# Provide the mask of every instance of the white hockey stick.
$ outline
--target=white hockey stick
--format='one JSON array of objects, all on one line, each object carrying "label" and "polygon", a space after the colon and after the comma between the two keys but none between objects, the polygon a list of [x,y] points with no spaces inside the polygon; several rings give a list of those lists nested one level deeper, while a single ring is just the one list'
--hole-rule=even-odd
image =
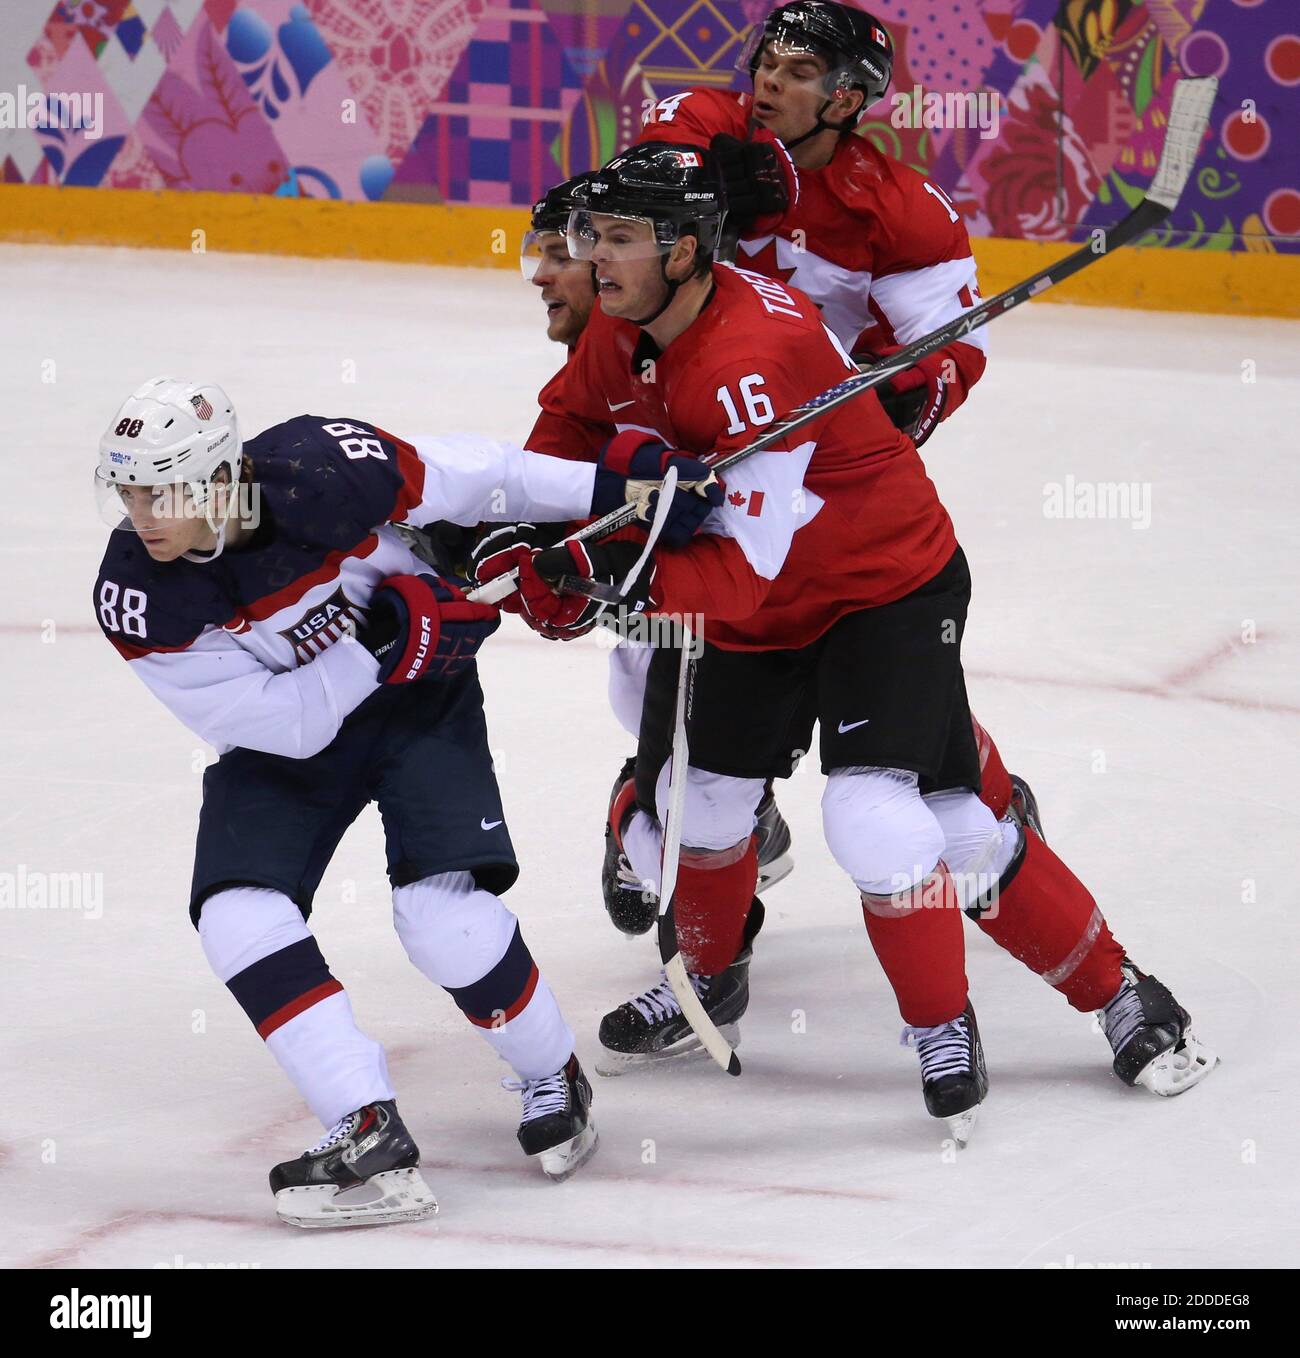
[{"label": "white hockey stick", "polygon": [[694,662],[691,655],[693,638],[689,627],[682,623],[682,645],[675,713],[667,813],[664,831],[659,904],[659,944],[668,982],[685,1016],[706,1050],[729,1075],[738,1076],[741,1072],[740,1059],[707,1013],[691,982],[678,946],[673,905],[680,852],[689,760],[687,729],[693,694]]}]

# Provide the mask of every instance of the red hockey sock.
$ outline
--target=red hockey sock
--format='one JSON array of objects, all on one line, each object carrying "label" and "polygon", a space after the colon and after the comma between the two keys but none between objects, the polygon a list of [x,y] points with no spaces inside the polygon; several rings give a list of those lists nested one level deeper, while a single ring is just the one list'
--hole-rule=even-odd
[{"label": "red hockey sock", "polygon": [[903,1021],[914,1027],[932,1027],[961,1015],[967,1003],[968,989],[964,966],[964,936],[960,910],[953,884],[943,863],[911,891],[911,903],[898,910],[898,898],[863,897],[864,920],[872,946],[895,993]]},{"label": "red hockey sock", "polygon": [[997,748],[991,737],[972,714],[971,722],[977,745],[981,772],[981,786],[980,799],[993,813],[1000,821],[1005,815],[1013,794],[1010,777]]},{"label": "red hockey sock", "polygon": [[711,976],[726,971],[741,949],[744,928],[757,883],[757,856],[754,836],[734,849],[717,852],[685,849],[681,850],[673,910],[679,948],[688,971]]},{"label": "red hockey sock", "polygon": [[1115,994],[1123,981],[1119,967],[1126,953],[1114,938],[1092,895],[1073,873],[1032,830],[1024,830],[1024,853],[1011,863],[999,886],[994,909],[977,920],[982,932],[1058,990],[1074,1008],[1087,1012],[1103,1007]]}]

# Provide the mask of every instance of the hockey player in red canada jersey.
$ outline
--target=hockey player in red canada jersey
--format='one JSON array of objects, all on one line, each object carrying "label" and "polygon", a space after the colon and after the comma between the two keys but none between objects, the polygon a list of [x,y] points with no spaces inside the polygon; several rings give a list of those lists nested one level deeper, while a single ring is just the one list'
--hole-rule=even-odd
[{"label": "hockey player in red canada jersey", "polygon": [[[697,88],[662,99],[647,112],[641,140],[710,144],[720,161],[739,242],[736,262],[792,284],[818,302],[825,321],[850,353],[884,354],[913,341],[977,303],[976,265],[963,222],[940,187],[852,132],[868,107],[885,94],[891,78],[894,46],[883,24],[860,9],[826,0],[805,0],[776,8],[751,34],[736,65],[752,79],[752,93]],[[982,329],[924,359],[882,391],[882,405],[918,446],[960,406],[985,369],[986,330]]]},{"label": "hockey player in red canada jersey", "polygon": [[[595,273],[590,262],[571,258],[565,235],[576,191],[586,178],[580,175],[551,189],[534,207],[521,250],[521,272],[538,289],[547,312],[547,337],[566,345],[566,362],[538,396],[540,407],[567,409],[564,391],[571,356],[596,304]],[[623,847],[624,836],[652,838],[660,833],[651,816],[636,805],[633,757],[626,759],[614,781],[605,822],[601,888],[604,905],[614,925],[629,936],[647,933],[657,917],[657,895],[634,870]],[[610,651],[608,691],[612,710],[623,728],[635,739],[639,734],[651,646],[624,636]],[[760,892],[784,879],[792,869],[791,836],[769,787],[758,807],[756,829]],[[602,422],[568,423],[564,438],[551,449],[555,454],[593,459],[616,432],[608,413]],[[495,534],[496,545],[510,530],[500,529]],[[579,442],[573,436],[580,428],[587,436]],[[569,526],[563,525],[553,535],[556,541]]]},{"label": "hockey player in red canada jersey", "polygon": [[[643,140],[711,140],[721,165],[734,222],[739,208],[739,261],[806,291],[848,348],[869,357],[891,353],[977,304],[975,265],[964,226],[942,189],[851,132],[866,109],[886,92],[892,72],[893,45],[885,25],[863,10],[825,0],[776,7],[752,32],[736,65],[752,79],[752,94],[697,89],[659,101],[647,114]],[[991,736],[972,718],[981,758],[982,800],[1001,819],[1010,814],[1020,834],[1012,865],[1029,862],[1017,892],[1002,897],[1001,909],[977,916],[981,931],[1040,974],[1081,1011],[1098,1007],[1098,996],[1117,993],[1123,956],[1090,894],[1056,856],[1044,851],[1038,806],[1025,780],[1007,772]],[[955,411],[983,372],[987,330],[981,328],[968,341],[951,344],[893,381],[880,397],[887,414],[920,445]],[[1125,1039],[1127,1025],[1107,1015],[1112,1045]],[[1132,1082],[1130,1064],[1116,1058],[1116,1073]]]},{"label": "hockey player in red canada jersey", "polygon": [[[731,1030],[746,1005],[749,945],[762,919],[755,904],[754,810],[766,779],[787,770],[818,720],[827,787],[822,809],[828,845],[860,891],[868,931],[919,1050],[927,1107],[964,1134],[986,1087],[978,1035],[966,992],[957,908],[992,911],[1032,860],[1039,891],[1052,884],[1049,851],[1040,843],[1032,853],[978,801],[978,755],[961,676],[959,645],[969,587],[964,560],[911,441],[894,428],[873,396],[867,397],[729,471],[724,504],[684,551],[657,551],[631,592],[634,607],[704,615],[707,641],[695,688],[683,847],[675,902],[680,940],[700,996],[718,1024]],[[807,298],[753,271],[708,266],[722,212],[707,152],[688,146],[643,145],[619,157],[591,178],[569,228],[571,251],[596,263],[601,303],[574,355],[565,391],[573,410],[549,412],[550,437],[563,442],[565,419],[589,420],[617,410],[621,432],[601,455],[601,470],[650,473],[672,447],[712,456],[744,445],[777,416],[840,381],[852,365]],[[1099,916],[1069,946],[1087,956],[1063,959],[1074,987],[1095,986],[1112,949],[1119,953],[1112,986],[1091,1005],[1126,1015],[1113,1026],[1117,1073],[1175,1093],[1203,1073],[1185,1015],[1162,985],[1128,965]],[[627,544],[556,548],[534,555],[518,544],[477,561],[480,580],[518,565],[525,618],[554,634],[591,625],[595,606],[582,595],[556,595],[545,583],[566,574],[620,581],[637,551]],[[667,986],[661,983],[608,1015],[601,1025],[602,1071],[689,1051],[693,1041]],[[670,703],[675,658],[660,651],[652,663],[647,705]],[[965,859],[956,876],[943,857]]]},{"label": "hockey player in red canada jersey", "polygon": [[533,515],[553,521],[590,514],[597,470],[466,435],[404,442],[363,421],[298,416],[242,443],[232,404],[219,387],[156,378],[126,400],[101,441],[96,485],[112,531],[95,587],[94,608],[105,636],[173,715],[221,752],[206,772],[189,908],[207,958],[326,1131],[318,1145],[270,1174],[278,1215],[292,1224],[315,1227],[405,1220],[437,1209],[419,1170],[419,1154],[398,1113],[382,1047],[361,1032],[306,923],[318,883],[343,833],[370,800],[383,814],[396,931],[414,965],[451,998],[517,1076],[506,1084],[522,1095],[521,1146],[552,1177],[567,1177],[595,1150],[590,1087],[578,1063],[572,1034],[501,895],[519,875],[488,748],[474,654],[500,618],[416,561],[395,525]]}]

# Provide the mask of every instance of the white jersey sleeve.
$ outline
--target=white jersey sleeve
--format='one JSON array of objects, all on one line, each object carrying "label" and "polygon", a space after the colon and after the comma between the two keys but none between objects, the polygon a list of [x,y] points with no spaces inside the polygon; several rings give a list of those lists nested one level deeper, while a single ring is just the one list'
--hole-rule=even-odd
[{"label": "white jersey sleeve", "polygon": [[307,758],[321,751],[333,740],[346,717],[378,688],[376,659],[352,636],[344,636],[309,663],[277,674],[220,628],[209,628],[182,650],[148,652],[130,660],[131,667],[160,701],[189,729],[222,752],[236,746],[297,759]]},{"label": "white jersey sleeve", "polygon": [[596,465],[527,451],[519,446],[469,435],[442,436],[418,436],[412,441],[419,458],[420,472],[407,479],[420,481],[412,490],[413,504],[399,521],[419,526],[442,519],[469,527],[481,521],[562,522],[590,517]]}]

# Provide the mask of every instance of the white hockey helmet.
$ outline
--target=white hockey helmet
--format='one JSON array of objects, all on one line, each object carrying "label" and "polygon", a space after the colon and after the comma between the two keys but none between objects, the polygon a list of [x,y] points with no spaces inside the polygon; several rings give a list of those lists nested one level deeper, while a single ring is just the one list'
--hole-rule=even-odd
[{"label": "white hockey helmet", "polygon": [[225,392],[215,384],[186,382],[167,377],[154,377],[142,385],[120,407],[100,441],[95,481],[101,515],[114,527],[131,528],[116,490],[120,486],[187,488],[190,511],[203,516],[219,537],[225,523],[213,520],[213,476],[222,467],[228,468],[228,485],[238,482],[242,448],[235,411]]}]

